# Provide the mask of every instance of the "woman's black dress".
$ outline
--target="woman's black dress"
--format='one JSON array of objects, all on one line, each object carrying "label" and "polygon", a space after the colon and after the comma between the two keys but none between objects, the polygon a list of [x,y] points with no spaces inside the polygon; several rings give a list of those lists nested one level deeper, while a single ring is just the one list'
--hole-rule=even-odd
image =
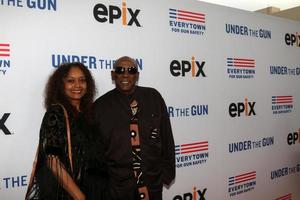
[{"label": "woman's black dress", "polygon": [[[108,199],[106,195],[106,185],[107,178],[105,165],[102,148],[101,139],[95,135],[92,127],[88,123],[85,117],[82,113],[74,114],[69,108],[67,111],[69,116],[71,139],[73,166],[73,172],[72,172],[68,154],[68,146],[66,128],[66,124],[63,109],[60,105],[52,105],[47,111],[44,116],[40,130],[40,134],[37,165],[33,180],[33,185],[28,192],[30,200],[67,200],[72,199],[68,193],[63,189],[62,185],[54,175],[50,169],[49,165],[53,165],[54,163],[49,162],[49,156],[57,156],[64,169],[69,173],[75,182],[86,196],[86,200],[104,200]],[[58,173],[62,169],[58,166],[52,166],[57,167]]]}]

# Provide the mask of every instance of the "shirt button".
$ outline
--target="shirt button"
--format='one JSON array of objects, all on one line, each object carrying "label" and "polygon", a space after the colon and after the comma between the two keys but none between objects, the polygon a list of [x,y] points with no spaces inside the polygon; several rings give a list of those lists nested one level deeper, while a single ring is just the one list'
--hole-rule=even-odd
[{"label": "shirt button", "polygon": [[140,199],[144,199],[145,198],[145,194],[144,193],[140,193]]},{"label": "shirt button", "polygon": [[135,131],[132,130],[131,133],[131,137],[136,137],[136,135],[137,135]]}]

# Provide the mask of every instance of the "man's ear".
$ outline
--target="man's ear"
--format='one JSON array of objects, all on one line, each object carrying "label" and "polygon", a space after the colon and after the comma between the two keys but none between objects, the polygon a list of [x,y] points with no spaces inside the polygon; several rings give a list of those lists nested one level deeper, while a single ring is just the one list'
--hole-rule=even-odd
[{"label": "man's ear", "polygon": [[137,72],[137,75],[136,82],[140,81],[139,80],[139,72]]},{"label": "man's ear", "polygon": [[111,75],[112,81],[115,81],[115,72],[113,71],[111,71]]}]

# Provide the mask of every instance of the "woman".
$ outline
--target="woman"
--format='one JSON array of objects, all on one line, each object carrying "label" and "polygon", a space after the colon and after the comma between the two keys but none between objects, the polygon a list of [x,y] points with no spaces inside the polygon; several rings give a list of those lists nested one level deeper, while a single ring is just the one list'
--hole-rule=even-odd
[{"label": "woman", "polygon": [[[90,122],[90,111],[95,93],[95,84],[90,72],[82,63],[69,63],[63,64],[57,68],[49,79],[46,86],[45,105],[47,111],[44,116],[40,131],[40,136],[38,152],[38,158],[34,175],[32,185],[28,190],[26,199],[51,200],[69,200],[67,199],[82,200],[105,199],[105,188],[106,182],[105,171],[101,148],[101,144],[94,142],[98,140],[94,137]],[[70,138],[71,148],[68,148],[67,127],[66,121],[64,113],[64,107],[68,114],[70,129]],[[69,153],[70,149],[72,153]]]}]

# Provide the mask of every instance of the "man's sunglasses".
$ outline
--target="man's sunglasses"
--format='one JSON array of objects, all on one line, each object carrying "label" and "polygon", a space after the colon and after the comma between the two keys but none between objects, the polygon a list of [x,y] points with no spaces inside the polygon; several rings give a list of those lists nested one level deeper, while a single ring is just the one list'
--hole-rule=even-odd
[{"label": "man's sunglasses", "polygon": [[126,70],[128,73],[129,74],[133,75],[137,73],[138,71],[137,67],[130,67],[126,68],[118,66],[116,67],[115,68],[115,73],[121,75],[119,74],[124,74]]}]

